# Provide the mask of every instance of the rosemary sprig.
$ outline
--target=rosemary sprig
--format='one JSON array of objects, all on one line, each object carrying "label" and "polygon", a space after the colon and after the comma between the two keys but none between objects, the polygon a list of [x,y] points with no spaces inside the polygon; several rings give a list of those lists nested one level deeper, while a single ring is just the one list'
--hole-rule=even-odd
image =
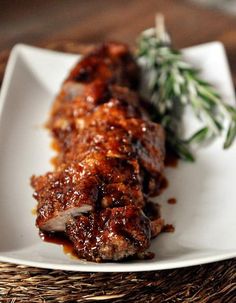
[{"label": "rosemary sprig", "polygon": [[[161,123],[165,128],[167,135],[167,143],[183,160],[194,161],[194,158],[191,152],[191,143],[199,143],[215,137],[223,132],[227,128],[224,148],[229,148],[236,136],[236,109],[224,103],[218,93],[213,86],[200,78],[199,71],[195,69],[188,63],[183,60],[182,53],[172,48],[170,39],[165,29],[163,15],[158,15],[156,19],[156,27],[145,31],[141,35],[138,41],[138,51],[137,55],[141,66],[145,69],[146,79],[144,95],[151,101],[155,108],[155,115],[153,118]],[[186,105],[190,106],[196,117],[202,121],[204,125],[203,127],[186,140],[181,139],[180,132],[182,113],[183,109]]]}]

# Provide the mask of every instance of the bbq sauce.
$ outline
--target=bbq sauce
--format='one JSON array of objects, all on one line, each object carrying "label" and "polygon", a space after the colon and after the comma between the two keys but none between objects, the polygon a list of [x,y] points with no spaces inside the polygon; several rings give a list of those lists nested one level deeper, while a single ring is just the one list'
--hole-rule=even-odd
[{"label": "bbq sauce", "polygon": [[163,176],[160,181],[160,185],[159,190],[161,194],[168,186],[169,185],[168,182],[167,178]]},{"label": "bbq sauce", "polygon": [[170,167],[175,168],[178,166],[178,161],[179,159],[177,155],[172,150],[168,149],[166,151],[166,155],[165,160],[164,162],[166,167]]},{"label": "bbq sauce", "polygon": [[167,201],[168,204],[176,204],[177,201],[176,198],[169,198]]},{"label": "bbq sauce", "polygon": [[64,246],[63,247],[63,250],[65,254],[69,254],[71,256],[78,259],[78,256],[77,256],[75,251],[74,250],[72,242],[68,239],[65,233],[61,232],[47,232],[39,231],[39,235],[41,239],[45,242],[51,243]]}]

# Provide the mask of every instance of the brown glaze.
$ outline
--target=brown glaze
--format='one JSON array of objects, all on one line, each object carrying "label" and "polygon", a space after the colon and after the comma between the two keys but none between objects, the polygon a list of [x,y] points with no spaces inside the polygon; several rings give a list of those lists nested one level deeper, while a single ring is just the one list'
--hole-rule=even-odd
[{"label": "brown glaze", "polygon": [[70,165],[63,170],[51,173],[47,173],[46,175],[38,177],[32,177],[31,181],[32,185],[35,189],[34,198],[38,200],[36,225],[43,230],[63,231],[66,218],[63,219],[63,223],[60,223],[57,227],[53,227],[55,219],[62,216],[67,213],[71,214],[71,210],[74,209],[76,213],[81,208],[86,206],[90,209],[94,209],[98,198],[98,182],[97,178],[86,174],[81,166],[77,165]]},{"label": "brown glaze", "polygon": [[160,180],[160,193],[164,191],[168,186],[169,185],[168,181],[166,177],[162,176],[162,178]]},{"label": "brown glaze", "polygon": [[176,204],[177,202],[176,198],[169,198],[167,201],[168,204]]},{"label": "brown glaze", "polygon": [[39,235],[42,241],[63,246],[63,249],[64,253],[69,255],[74,258],[78,258],[78,257],[74,249],[73,243],[69,240],[68,236],[63,232],[52,232],[48,233],[48,232],[39,231]]},{"label": "brown glaze", "polygon": [[63,232],[49,232],[41,231],[40,229],[39,234],[40,238],[45,242],[61,245],[66,246],[72,246],[72,244],[70,240],[68,239],[67,235]]},{"label": "brown glaze", "polygon": [[138,252],[142,253],[148,248],[151,235],[150,224],[149,219],[143,214],[139,208],[131,206],[124,207],[111,209],[107,208],[98,213],[88,215],[80,216],[76,219],[70,219],[66,226],[66,232],[72,242],[79,257],[94,261],[111,260],[118,260],[123,259]]},{"label": "brown glaze", "polygon": [[165,165],[165,166],[175,168],[178,166],[178,161],[179,159],[177,155],[175,154],[177,153],[175,153],[169,149],[166,149],[166,153],[165,162],[164,161]]}]

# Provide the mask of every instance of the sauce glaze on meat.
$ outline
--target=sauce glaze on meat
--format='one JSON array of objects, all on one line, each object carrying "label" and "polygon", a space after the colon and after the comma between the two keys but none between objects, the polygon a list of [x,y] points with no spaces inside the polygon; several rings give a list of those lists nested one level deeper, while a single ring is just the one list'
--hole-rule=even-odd
[{"label": "sauce glaze on meat", "polygon": [[141,105],[141,99],[135,91],[138,87],[139,79],[139,69],[127,47],[123,44],[107,43],[86,56],[74,67],[65,81],[53,105],[51,114],[47,125],[54,140],[53,145],[57,147],[58,153],[55,163],[55,170],[42,176],[35,176],[31,177],[31,183],[35,191],[33,196],[38,201],[36,225],[43,232],[64,232],[71,241],[79,257],[90,261],[119,260],[144,253],[149,246],[151,237],[157,236],[161,231],[164,224],[155,205],[150,202],[148,197],[157,195],[161,189],[163,177],[165,150],[165,138],[163,129],[159,124],[151,122],[147,113]]}]

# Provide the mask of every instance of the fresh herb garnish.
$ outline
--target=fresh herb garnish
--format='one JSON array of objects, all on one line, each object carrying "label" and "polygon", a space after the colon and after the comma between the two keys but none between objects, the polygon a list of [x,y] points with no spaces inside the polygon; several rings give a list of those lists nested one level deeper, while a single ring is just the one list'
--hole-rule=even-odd
[{"label": "fresh herb garnish", "polygon": [[[214,138],[227,129],[224,145],[224,149],[230,147],[236,136],[236,109],[233,107],[224,103],[218,93],[213,86],[200,78],[199,71],[194,68],[188,63],[184,61],[181,51],[174,50],[171,45],[171,40],[165,29],[163,16],[159,14],[156,18],[156,28],[149,29],[141,33],[138,43],[138,59],[147,76],[146,90],[144,94],[154,105],[155,111],[154,120],[159,122],[165,127],[167,138],[167,143],[178,155],[181,158],[188,161],[194,161],[194,157],[191,151],[191,143],[199,143]],[[195,133],[187,140],[181,139],[181,121],[183,108],[188,105],[197,117],[203,122],[203,127]]]}]

